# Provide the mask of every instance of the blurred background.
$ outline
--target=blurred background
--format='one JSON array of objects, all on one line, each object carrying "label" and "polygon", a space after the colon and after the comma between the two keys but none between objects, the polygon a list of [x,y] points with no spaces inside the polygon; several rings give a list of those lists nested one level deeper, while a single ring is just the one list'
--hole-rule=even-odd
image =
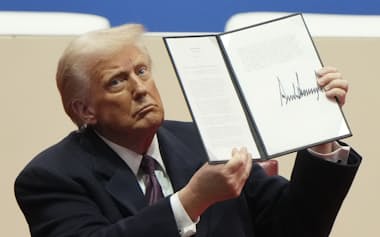
[{"label": "blurred background", "polygon": [[261,11],[274,11],[316,13],[355,14],[375,15],[380,14],[380,2],[376,0],[330,0],[326,1],[316,0],[264,0],[193,0],[189,1],[167,0],[154,1],[138,0],[133,1],[129,0],[68,0],[64,1],[28,0],[2,0],[0,3],[0,10],[5,11],[9,10],[26,11],[60,11],[86,13],[98,15],[105,17],[109,20],[112,26],[123,24],[129,22],[141,23],[145,25],[148,31],[157,31],[162,32],[166,31],[193,32],[218,32],[223,31],[225,23],[230,16],[238,12]]},{"label": "blurred background", "polygon": [[[229,21],[236,13],[287,12],[318,13],[323,15],[305,17],[323,64],[336,66],[350,83],[350,90],[346,104],[343,108],[354,136],[345,140],[364,156],[364,160],[350,191],[340,211],[330,237],[376,237],[380,235],[378,216],[380,212],[380,193],[379,184],[380,178],[378,152],[378,141],[380,114],[380,81],[378,69],[380,64],[380,0],[325,0],[192,0],[188,1],[168,0],[106,0],[75,0],[58,1],[36,0],[0,0],[0,114],[0,185],[2,192],[0,201],[1,221],[0,236],[25,237],[30,236],[26,222],[14,198],[13,183],[20,170],[40,151],[57,142],[75,127],[64,113],[55,83],[55,73],[57,62],[63,50],[72,38],[84,31],[129,23],[143,23],[149,32],[223,32],[228,21],[231,28],[258,23],[262,16],[249,15]],[[154,73],[165,106],[167,119],[187,120],[191,119],[166,50],[162,42],[161,34],[147,34],[146,43],[156,65]],[[293,163],[294,153],[288,156],[278,158],[281,175],[289,178]],[[60,15],[61,12],[68,13],[84,13],[103,18],[89,18],[80,14]]]}]

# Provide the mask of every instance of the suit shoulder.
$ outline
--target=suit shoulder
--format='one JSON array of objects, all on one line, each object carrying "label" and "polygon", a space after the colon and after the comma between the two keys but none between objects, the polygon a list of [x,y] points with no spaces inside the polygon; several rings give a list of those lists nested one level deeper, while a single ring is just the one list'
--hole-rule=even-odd
[{"label": "suit shoulder", "polygon": [[190,138],[191,139],[199,139],[199,134],[196,126],[193,122],[177,121],[170,120],[166,120],[163,124],[162,127],[167,130],[174,134],[179,138],[182,138],[186,140]]},{"label": "suit shoulder", "polygon": [[80,136],[78,132],[74,131],[55,144],[45,149],[36,155],[25,167],[25,169],[32,167],[47,167],[52,168],[56,165],[58,167],[66,163],[70,163],[70,159],[74,158],[77,150],[78,152],[79,136]]},{"label": "suit shoulder", "polygon": [[177,126],[181,127],[186,126],[193,126],[195,125],[194,122],[190,121],[186,121],[170,120],[166,120],[163,122],[163,126],[167,127],[168,126]]}]

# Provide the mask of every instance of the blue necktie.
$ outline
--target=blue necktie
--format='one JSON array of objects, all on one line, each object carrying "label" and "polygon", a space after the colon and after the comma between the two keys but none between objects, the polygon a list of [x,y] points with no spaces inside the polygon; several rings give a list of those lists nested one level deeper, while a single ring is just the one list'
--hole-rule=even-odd
[{"label": "blue necktie", "polygon": [[154,204],[155,202],[164,197],[161,187],[155,174],[156,164],[157,164],[155,160],[151,157],[147,155],[144,155],[140,165],[141,172],[142,171],[146,176],[144,179],[145,186],[146,188],[145,197],[146,197],[149,204],[150,205]]}]

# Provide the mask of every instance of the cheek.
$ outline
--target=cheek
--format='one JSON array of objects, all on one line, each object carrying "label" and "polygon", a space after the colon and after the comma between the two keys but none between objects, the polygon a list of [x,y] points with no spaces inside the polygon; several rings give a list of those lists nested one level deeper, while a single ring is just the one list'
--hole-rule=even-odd
[{"label": "cheek", "polygon": [[153,83],[150,89],[150,91],[153,93],[151,94],[152,96],[156,101],[158,103],[162,106],[162,102],[160,94],[155,84]]},{"label": "cheek", "polygon": [[99,101],[97,108],[97,115],[101,117],[108,119],[106,120],[112,119],[116,119],[120,116],[125,118],[125,116],[130,116],[131,110],[131,101],[129,97],[124,95],[120,95],[118,96],[113,96],[110,98],[106,98],[101,101]]}]

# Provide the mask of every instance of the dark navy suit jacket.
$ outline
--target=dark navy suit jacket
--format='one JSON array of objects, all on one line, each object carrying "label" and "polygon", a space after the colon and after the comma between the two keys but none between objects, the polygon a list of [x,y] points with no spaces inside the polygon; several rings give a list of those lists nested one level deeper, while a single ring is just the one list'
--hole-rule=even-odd
[{"label": "dark navy suit jacket", "polygon": [[[81,132],[73,132],[61,141],[39,154],[26,166],[16,179],[15,186],[16,197],[29,225],[32,237],[94,236],[121,237],[144,237],[153,236],[172,237],[179,235],[168,197],[152,206],[148,206],[134,174],[120,157],[112,150],[89,128]],[[240,197],[213,205],[200,217],[200,221],[197,225],[197,237],[242,237],[287,236],[298,237],[328,236],[340,206],[349,189],[361,160],[358,154],[351,150],[348,165],[335,164],[312,156],[306,151],[298,152],[292,177],[290,182],[280,177],[268,177],[259,165],[254,165],[250,176]],[[192,123],[165,121],[157,133],[161,152],[168,173],[175,192],[184,187],[198,168],[208,160],[195,127]]]}]

